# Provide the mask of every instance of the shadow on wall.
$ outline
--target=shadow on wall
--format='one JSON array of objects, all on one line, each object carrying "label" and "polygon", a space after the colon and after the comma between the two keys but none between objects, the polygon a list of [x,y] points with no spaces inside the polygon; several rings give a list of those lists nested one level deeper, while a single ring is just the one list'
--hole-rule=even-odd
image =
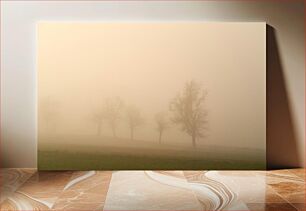
[{"label": "shadow on wall", "polygon": [[289,101],[287,93],[283,70],[279,54],[279,51],[275,34],[275,29],[267,24],[267,143],[266,148],[267,169],[299,167],[300,165],[297,152],[297,141],[295,136],[292,118],[289,105]]}]

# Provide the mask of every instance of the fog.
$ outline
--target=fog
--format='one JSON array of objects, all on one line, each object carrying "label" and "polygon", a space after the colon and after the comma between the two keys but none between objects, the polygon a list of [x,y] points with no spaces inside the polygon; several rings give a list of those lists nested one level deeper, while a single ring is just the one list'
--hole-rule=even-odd
[{"label": "fog", "polygon": [[[39,143],[48,142],[48,136],[65,137],[65,140],[56,140],[60,142],[67,141],[67,137],[71,136],[70,143],[90,145],[91,138],[77,139],[72,138],[77,136],[86,137],[101,137],[105,141],[109,136],[124,140],[133,139],[135,143],[153,143],[175,147],[184,146],[192,148],[192,138],[187,132],[182,130],[182,125],[173,122],[174,112],[170,110],[170,105],[177,96],[183,93],[187,83],[194,81],[206,95],[200,107],[205,114],[205,127],[203,123],[203,135],[196,138],[197,147],[214,146],[265,149],[266,134],[265,91],[266,64],[265,53],[265,23],[203,23],[196,23],[39,23],[38,28],[38,119]],[[160,141],[156,115],[162,112],[167,124]],[[105,117],[108,104],[116,104],[117,113],[116,120]],[[131,135],[131,114],[136,124]],[[130,147],[134,142],[127,142]]]}]

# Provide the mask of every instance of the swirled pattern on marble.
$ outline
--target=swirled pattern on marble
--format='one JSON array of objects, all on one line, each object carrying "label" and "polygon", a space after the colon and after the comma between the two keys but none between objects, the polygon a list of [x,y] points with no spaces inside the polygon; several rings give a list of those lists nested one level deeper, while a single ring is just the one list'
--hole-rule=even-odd
[{"label": "swirled pattern on marble", "polygon": [[2,184],[0,210],[127,210],[226,210],[295,210],[305,210],[305,170],[297,169],[293,170],[263,171],[140,171],[72,171],[50,172],[38,172],[28,169],[7,169],[0,172]]}]

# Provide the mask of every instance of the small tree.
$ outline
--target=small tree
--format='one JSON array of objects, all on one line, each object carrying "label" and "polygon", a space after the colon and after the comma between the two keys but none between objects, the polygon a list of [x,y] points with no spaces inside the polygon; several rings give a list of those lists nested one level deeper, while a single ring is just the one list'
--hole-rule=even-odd
[{"label": "small tree", "polygon": [[160,112],[155,115],[155,120],[157,127],[158,128],[156,128],[159,134],[159,144],[161,144],[162,136],[165,130],[168,129],[169,125],[169,124],[167,120],[166,113],[164,112]]},{"label": "small tree", "polygon": [[93,115],[92,120],[93,118],[94,123],[98,124],[97,125],[97,135],[100,136],[101,134],[102,127],[104,118],[103,110],[97,110]]},{"label": "small tree", "polygon": [[181,130],[185,132],[192,137],[192,141],[193,147],[196,147],[196,142],[197,138],[204,136],[203,131],[204,133],[205,126],[207,122],[207,111],[203,107],[206,98],[207,92],[201,89],[200,85],[193,81],[191,81],[186,83],[182,93],[178,94],[177,97],[172,100],[170,104],[170,110],[173,114],[173,118],[171,119],[173,123],[181,126]]},{"label": "small tree", "polygon": [[124,107],[123,101],[119,98],[113,98],[115,99],[110,99],[106,100],[103,109],[103,116],[109,125],[112,131],[113,135],[113,137],[116,137],[116,132],[119,120],[120,120],[123,107]]},{"label": "small tree", "polygon": [[48,96],[49,97],[44,98],[40,103],[39,110],[39,119],[42,120],[43,125],[46,133],[53,133],[53,134],[57,132],[57,127],[60,121],[59,103],[55,100]]},{"label": "small tree", "polygon": [[140,126],[144,123],[144,119],[141,117],[141,113],[140,113],[139,109],[133,106],[129,106],[127,109],[127,118],[128,124],[130,131],[130,136],[131,140],[134,140],[134,132],[136,128]]}]

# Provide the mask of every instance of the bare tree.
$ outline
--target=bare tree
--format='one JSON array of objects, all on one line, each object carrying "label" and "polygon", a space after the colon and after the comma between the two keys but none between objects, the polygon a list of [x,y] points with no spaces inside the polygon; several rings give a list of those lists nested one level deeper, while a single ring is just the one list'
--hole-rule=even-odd
[{"label": "bare tree", "polygon": [[102,127],[103,121],[105,117],[104,116],[103,110],[101,109],[98,110],[94,113],[92,118],[93,118],[94,123],[98,124],[97,125],[97,135],[100,136],[101,134]]},{"label": "bare tree", "polygon": [[58,123],[59,123],[60,112],[59,111],[59,103],[53,99],[48,96],[41,101],[39,109],[39,116],[42,121],[43,119],[43,123],[45,131],[46,132],[52,133],[56,133]]},{"label": "bare tree", "polygon": [[160,112],[155,115],[155,120],[157,127],[158,128],[156,128],[159,134],[159,144],[161,144],[162,136],[165,130],[168,129],[169,125],[169,122],[167,120],[166,113],[164,112]]},{"label": "bare tree", "polygon": [[127,109],[127,117],[128,125],[130,130],[130,134],[131,140],[134,140],[134,130],[138,127],[144,123],[144,119],[142,117],[140,112],[138,108],[133,106],[129,106]]},{"label": "bare tree", "polygon": [[103,116],[109,125],[112,131],[113,135],[113,137],[116,137],[116,132],[119,120],[120,120],[122,112],[122,110],[124,106],[123,101],[119,98],[112,98],[114,99],[110,99],[106,100],[103,109]]},{"label": "bare tree", "polygon": [[172,119],[171,119],[173,123],[181,126],[181,130],[185,132],[192,137],[192,141],[193,147],[196,147],[196,142],[197,138],[204,136],[203,131],[204,133],[205,126],[207,122],[207,111],[202,107],[206,99],[207,92],[202,89],[200,85],[193,81],[191,81],[186,83],[182,93],[178,94],[177,97],[172,100],[170,104],[170,110],[174,114]]}]

